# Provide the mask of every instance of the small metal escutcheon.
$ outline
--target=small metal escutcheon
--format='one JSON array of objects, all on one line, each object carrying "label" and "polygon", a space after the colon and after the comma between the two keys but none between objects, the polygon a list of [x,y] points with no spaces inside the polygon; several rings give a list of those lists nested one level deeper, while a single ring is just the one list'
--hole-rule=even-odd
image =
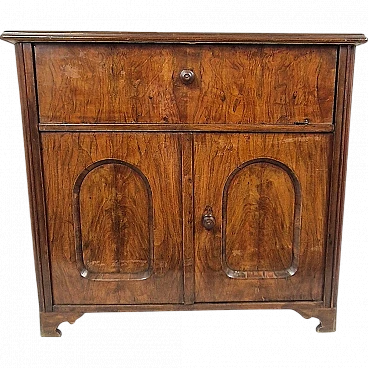
[{"label": "small metal escutcheon", "polygon": [[213,215],[212,207],[207,205],[202,216],[202,223],[203,227],[207,230],[212,230],[214,227],[216,223],[215,217]]},{"label": "small metal escutcheon", "polygon": [[303,119],[303,121],[296,121],[295,120],[294,125],[306,125],[310,124],[310,120],[308,118],[304,118],[306,119]]}]

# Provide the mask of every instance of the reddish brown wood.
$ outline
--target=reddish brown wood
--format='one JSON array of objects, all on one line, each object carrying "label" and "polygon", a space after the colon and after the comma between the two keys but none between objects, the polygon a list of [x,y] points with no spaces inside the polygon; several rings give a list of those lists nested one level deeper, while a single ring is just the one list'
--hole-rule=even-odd
[{"label": "reddish brown wood", "polygon": [[84,277],[96,280],[109,279],[131,279],[142,280],[151,276],[153,268],[153,255],[154,251],[153,240],[153,208],[151,187],[145,175],[135,166],[125,161],[114,159],[104,159],[96,162],[87,167],[78,177],[73,187],[74,199],[74,226],[76,234],[76,253],[77,261],[80,272]]},{"label": "reddish brown wood", "polygon": [[26,162],[30,211],[35,265],[38,290],[39,300],[39,307],[41,312],[50,312],[52,309],[52,299],[50,275],[50,270],[46,224],[42,166],[40,147],[40,136],[37,128],[38,120],[33,62],[33,55],[31,43],[16,44],[16,55],[22,114],[23,130]]},{"label": "reddish brown wood", "polygon": [[337,50],[335,46],[283,46],[260,45],[256,46],[218,46],[209,45],[188,48],[188,62],[197,75],[197,80],[189,86],[188,122],[202,123],[267,124],[292,124],[303,121],[306,117],[311,124],[331,124],[333,109],[336,68],[336,60]]},{"label": "reddish brown wood", "polygon": [[[195,134],[194,162],[195,212],[201,214],[206,206],[211,206],[216,220],[216,227],[209,232],[201,226],[200,217],[196,216],[195,248],[196,252],[196,301],[201,302],[306,300],[313,301],[323,300],[325,238],[327,224],[328,204],[332,140],[332,135],[272,134]],[[241,181],[228,181],[236,168],[243,177]],[[251,172],[245,164],[255,160],[261,165],[253,165]],[[292,251],[296,258],[292,260]]]},{"label": "reddish brown wood", "polygon": [[85,312],[151,310],[252,309],[294,309],[306,318],[317,317],[321,322],[317,329],[320,333],[336,329],[336,308],[348,135],[355,45],[367,41],[364,35],[155,34],[106,33],[5,32],[2,38],[16,44],[18,71],[22,109],[36,271],[40,305],[42,336],[61,336],[56,326],[65,321],[73,322]]},{"label": "reddish brown wood", "polygon": [[72,324],[79,318],[83,315],[83,313],[73,312],[65,312],[59,313],[51,312],[46,313],[40,312],[40,317],[41,337],[60,337],[62,333],[57,327],[63,322],[68,322]]},{"label": "reddish brown wood", "polygon": [[[335,46],[253,46],[208,46],[186,47],[182,45],[143,45],[138,49],[133,45],[100,44],[91,48],[88,44],[56,45],[42,44],[35,47],[36,68],[38,79],[37,84],[41,123],[67,122],[76,124],[81,123],[119,122],[140,123],[160,122],[165,123],[198,123],[209,124],[219,123],[283,125],[291,125],[302,122],[307,118],[311,124],[332,124],[337,50]],[[180,73],[187,64],[195,73],[194,83],[186,84],[180,78]],[[161,87],[171,84],[172,88]]]},{"label": "reddish brown wood", "polygon": [[184,285],[184,304],[190,304],[194,303],[195,299],[194,268],[194,230],[193,226],[194,222],[194,211],[193,202],[194,198],[193,175],[193,138],[192,134],[186,134],[181,136],[181,147],[182,187],[182,207],[183,211],[182,215],[183,233],[183,269],[184,273],[183,277]]},{"label": "reddish brown wood", "polygon": [[320,320],[320,324],[316,328],[316,332],[336,332],[336,308],[307,308],[299,307],[301,308],[295,307],[295,311],[305,318],[308,319],[312,317],[318,318]]},{"label": "reddish brown wood", "polygon": [[162,132],[164,131],[169,132],[254,132],[275,133],[279,132],[312,133],[326,133],[334,131],[334,124],[315,124],[301,125],[289,124],[287,125],[255,124],[171,124],[139,123],[130,124],[122,123],[106,124],[108,123],[90,124],[80,123],[76,124],[68,123],[41,123],[39,126],[40,131],[51,132],[62,132],[85,131],[96,132],[100,131],[127,132],[137,131]]},{"label": "reddish brown wood", "polygon": [[[42,136],[45,187],[52,270],[53,295],[55,304],[128,304],[155,303],[181,303],[183,299],[182,234],[181,212],[180,161],[179,136],[170,134],[118,134],[96,133],[58,134],[47,133]],[[93,164],[104,163],[106,159],[124,162],[146,177],[138,186],[137,176],[133,177],[132,170],[100,172],[86,187],[81,195],[86,203],[80,204],[80,218],[73,215],[73,189],[79,185],[79,176]],[[75,254],[82,248],[84,262],[106,263],[99,267],[88,264],[86,273],[82,266],[77,267],[76,260],[83,259]],[[82,231],[81,240],[75,230],[79,225]],[[152,212],[149,208],[151,201],[149,191],[152,191]],[[152,238],[153,245],[145,244]],[[102,195],[105,203],[100,203]]]},{"label": "reddish brown wood", "polygon": [[362,34],[324,34],[312,33],[308,34],[288,33],[275,33],[271,34],[259,33],[165,33],[143,32],[63,32],[23,31],[6,31],[1,35],[1,39],[12,43],[23,42],[102,42],[141,43],[190,43],[188,44],[203,43],[250,44],[338,44],[353,44],[357,45],[367,42],[367,38]]},{"label": "reddish brown wood", "polygon": [[223,188],[222,209],[222,257],[223,269],[227,275],[234,278],[254,279],[290,277],[297,271],[299,262],[302,195],[300,182],[293,172],[288,166],[277,160],[266,158],[257,158],[247,161],[239,166],[229,175]]},{"label": "reddish brown wood", "polygon": [[[291,302],[284,303],[254,302],[252,303],[201,303],[177,305],[163,304],[165,305],[139,305],[133,306],[125,305],[107,305],[98,307],[100,311],[109,312],[154,311],[173,311],[180,310],[184,311],[203,310],[235,310],[270,309],[290,309],[296,311],[302,316],[307,319],[314,317],[319,319],[320,323],[316,328],[316,332],[332,332],[336,331],[336,308],[324,308],[321,302]],[[60,314],[69,313],[78,313],[81,309],[85,312],[94,312],[96,307],[89,305],[78,305],[74,306],[70,305],[63,305],[59,306],[55,306],[55,310]]]},{"label": "reddish brown wood", "polygon": [[[294,310],[298,309],[317,310],[323,307],[323,302],[229,302],[225,303],[205,303],[183,304],[153,304],[131,305],[98,305],[98,311],[105,312],[117,312],[140,311],[180,311],[203,310],[230,310],[234,309],[239,310],[266,309],[290,309]],[[96,306],[92,305],[84,305],[81,304],[77,305],[54,305],[54,312],[96,312]]]},{"label": "reddish brown wood", "polygon": [[328,237],[329,245],[326,262],[326,289],[325,302],[327,307],[336,308],[337,302],[338,283],[341,248],[341,243],[343,212],[347,163],[348,144],[350,120],[351,99],[352,95],[355,48],[353,45],[348,47],[341,47],[340,52],[340,78],[337,90],[336,111],[336,130],[334,146],[332,173],[329,222]]},{"label": "reddish brown wood", "polygon": [[[320,323],[316,328],[316,332],[334,332],[336,329],[336,308],[323,308],[321,302],[304,302],[284,303],[254,302],[252,303],[205,303],[185,304],[179,305],[175,304],[137,305],[106,305],[97,307],[99,311],[108,312],[155,311],[175,311],[180,310],[184,311],[203,310],[234,310],[269,309],[293,309],[306,319],[313,317],[320,319]],[[55,313],[40,313],[41,331],[41,336],[50,336],[61,337],[61,331],[56,327],[61,323],[67,321],[70,323],[74,323],[76,319],[80,318],[84,313],[80,313],[81,309],[84,312],[96,312],[96,306],[90,305],[58,305],[54,307]]]},{"label": "reddish brown wood", "polygon": [[162,88],[163,85],[170,85],[174,74],[179,72],[179,68],[176,64],[175,51],[182,46],[164,45],[160,46],[148,45],[138,48],[134,45],[101,44],[92,48],[88,45],[74,44],[51,45],[44,44],[35,46],[36,71],[38,78],[38,95],[40,111],[40,122],[46,122],[65,121],[71,123],[89,122],[97,123],[102,121],[111,122],[119,121],[124,122],[176,122],[181,120],[179,108],[172,88]]}]

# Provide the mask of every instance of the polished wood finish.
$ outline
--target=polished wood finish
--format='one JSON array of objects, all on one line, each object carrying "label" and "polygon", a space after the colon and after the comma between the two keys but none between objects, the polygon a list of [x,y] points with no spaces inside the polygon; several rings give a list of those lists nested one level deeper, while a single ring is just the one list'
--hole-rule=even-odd
[{"label": "polished wood finish", "polygon": [[278,132],[313,133],[334,132],[334,124],[305,124],[301,125],[297,124],[292,125],[288,124],[241,124],[167,124],[145,123],[136,123],[132,124],[120,123],[107,124],[105,123],[93,124],[77,123],[79,124],[65,123],[40,123],[39,126],[40,131],[51,132],[62,132],[85,131],[93,132],[104,131],[117,131],[124,132],[141,131],[160,132],[164,131],[169,132],[265,132],[270,132],[274,133]]},{"label": "polished wood finish", "polygon": [[197,222],[195,235],[196,263],[196,301],[202,302],[303,300],[323,300],[325,236],[327,226],[329,169],[331,159],[332,135],[254,134],[250,135],[234,134],[198,134],[195,138],[194,163],[195,211],[200,214],[207,205],[211,205],[218,225],[211,231],[206,231]]},{"label": "polished wood finish", "polygon": [[184,274],[183,278],[184,296],[184,302],[186,305],[195,303],[195,291],[194,268],[194,205],[194,188],[193,184],[194,180],[193,167],[193,134],[183,134],[181,137],[181,147],[182,193],[182,214],[183,236],[183,268]]},{"label": "polished wood finish", "polygon": [[[310,46],[224,46],[142,45],[139,49],[134,45],[96,45],[92,50],[88,44],[58,45],[41,44],[35,46],[35,55],[40,123],[68,122],[73,124],[126,122],[143,123],[157,122],[174,124],[178,123],[211,124],[218,123],[284,125],[302,123],[307,118],[310,124],[332,124],[336,69],[337,48],[333,46],[321,46],[317,48]],[[190,66],[194,73],[191,83],[183,82],[180,75],[184,66]],[[172,84],[172,88],[161,87]]]},{"label": "polished wood finish", "polygon": [[22,110],[37,283],[39,292],[41,336],[61,336],[57,326],[64,321],[73,322],[85,312],[114,311],[234,309],[293,309],[306,318],[315,317],[321,321],[316,331],[327,332],[336,330],[336,311],[345,177],[355,45],[366,42],[365,35],[158,34],[83,32],[4,32],[2,39],[15,43]]},{"label": "polished wood finish", "polygon": [[16,55],[18,76],[22,113],[23,131],[27,174],[28,180],[28,187],[33,243],[34,256],[38,291],[40,312],[52,312],[52,297],[49,256],[45,204],[43,188],[43,180],[41,151],[40,134],[37,128],[38,120],[34,70],[33,65],[33,54],[31,44],[16,44]]},{"label": "polished wood finish", "polygon": [[56,32],[31,31],[4,31],[0,38],[11,43],[26,42],[40,42],[44,43],[63,42],[91,42],[95,43],[100,42],[104,43],[108,42],[119,43],[157,43],[161,44],[172,43],[188,43],[192,44],[205,43],[247,44],[330,44],[343,45],[347,44],[356,45],[367,42],[367,38],[362,34],[323,34],[313,33],[309,34],[287,33],[275,33],[271,34],[259,33],[174,33],[136,32]]},{"label": "polished wood finish", "polygon": [[180,182],[180,144],[178,135],[168,134],[126,134],[90,133],[62,134],[46,133],[42,137],[44,172],[50,254],[52,269],[53,299],[55,304],[130,304],[153,303],[181,303],[183,299],[183,278],[181,245],[182,239],[182,222],[180,212],[182,201]]},{"label": "polished wood finish", "polygon": [[340,71],[337,92],[336,115],[336,134],[334,134],[334,154],[332,164],[332,174],[335,179],[331,183],[331,189],[328,238],[328,251],[326,261],[326,306],[336,308],[337,301],[339,270],[341,247],[342,226],[345,191],[345,186],[347,163],[347,159],[350,119],[351,102],[352,94],[355,53],[355,46],[342,48],[340,54]]},{"label": "polished wood finish", "polygon": [[40,312],[41,332],[41,337],[59,337],[62,335],[61,331],[57,327],[63,322],[68,322],[71,324],[75,323],[75,321],[83,315],[83,313],[71,312],[56,313],[54,312],[50,313],[46,313]]}]

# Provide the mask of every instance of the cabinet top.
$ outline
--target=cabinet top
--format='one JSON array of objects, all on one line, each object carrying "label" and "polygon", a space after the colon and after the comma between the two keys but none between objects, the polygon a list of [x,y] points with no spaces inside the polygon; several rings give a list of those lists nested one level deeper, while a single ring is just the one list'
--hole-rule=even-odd
[{"label": "cabinet top", "polygon": [[6,31],[1,35],[1,39],[10,42],[14,44],[20,42],[112,42],[131,43],[172,43],[195,44],[209,44],[213,43],[236,44],[344,44],[359,45],[368,41],[364,34],[331,34],[265,33],[155,33],[147,32],[143,33],[135,32],[88,32],[22,31]]}]

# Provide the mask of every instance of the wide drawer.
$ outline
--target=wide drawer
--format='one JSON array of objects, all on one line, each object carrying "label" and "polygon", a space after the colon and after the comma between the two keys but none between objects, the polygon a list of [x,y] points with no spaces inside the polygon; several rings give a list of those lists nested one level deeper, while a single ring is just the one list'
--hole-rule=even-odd
[{"label": "wide drawer", "polygon": [[[336,72],[337,46],[277,45],[214,45],[138,44],[67,44],[35,44],[35,59],[40,123],[133,123],[240,124],[260,124],[289,125],[303,122],[306,118],[312,124],[332,124]],[[179,74],[184,70],[190,70],[195,74],[191,83],[184,83]]]}]

